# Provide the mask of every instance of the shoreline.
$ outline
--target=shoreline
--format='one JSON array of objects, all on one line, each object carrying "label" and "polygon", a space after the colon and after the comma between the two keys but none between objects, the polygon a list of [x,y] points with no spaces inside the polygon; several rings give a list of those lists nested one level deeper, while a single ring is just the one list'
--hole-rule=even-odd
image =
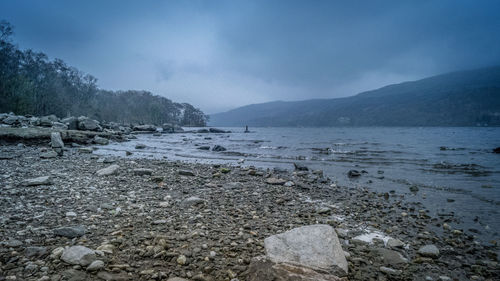
[{"label": "shoreline", "polygon": [[[1,250],[1,276],[17,276],[18,280],[38,280],[47,276],[53,280],[79,280],[128,280],[165,280],[169,277],[181,277],[194,280],[244,280],[251,259],[264,253],[263,238],[297,227],[314,224],[328,224],[336,229],[344,251],[348,252],[349,280],[427,280],[448,280],[439,276],[460,280],[494,280],[500,273],[497,257],[498,246],[480,244],[470,234],[445,228],[441,234],[434,231],[434,226],[444,227],[449,217],[430,217],[420,203],[404,202],[398,195],[377,193],[364,188],[337,186],[322,179],[321,173],[276,171],[224,165],[196,164],[177,161],[103,156],[78,152],[77,148],[66,148],[64,156],[50,159],[40,159],[41,146],[0,146],[3,155],[10,155],[14,158],[0,160],[2,166],[1,207],[4,212],[0,217],[4,228],[0,231]],[[112,244],[112,254],[103,253],[104,268],[95,273],[66,264],[51,254],[54,249],[72,245],[82,245],[92,249]],[[53,231],[57,227],[83,225],[86,234],[72,239],[56,236]],[[435,258],[424,257],[417,253],[420,247],[429,244],[435,244],[441,253]],[[50,175],[51,184],[26,187],[22,184],[23,180]],[[118,164],[116,174],[105,176],[96,175],[97,170]],[[27,257],[28,248],[43,247],[45,252]],[[274,185],[266,182],[269,178],[284,179],[283,185]],[[399,240],[403,245],[388,245],[389,237]],[[177,261],[181,254],[188,259],[183,265]],[[382,271],[382,266],[394,269],[392,273]],[[191,202],[185,200],[193,197],[199,198]],[[366,238],[375,238],[366,244]]]}]

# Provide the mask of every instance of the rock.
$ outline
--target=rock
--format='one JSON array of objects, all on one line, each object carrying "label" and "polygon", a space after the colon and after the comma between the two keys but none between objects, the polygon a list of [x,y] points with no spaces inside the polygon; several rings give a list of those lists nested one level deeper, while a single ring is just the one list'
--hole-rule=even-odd
[{"label": "rock", "polygon": [[247,271],[248,275],[246,280],[251,281],[339,281],[344,280],[334,275],[322,272],[318,272],[306,266],[298,265],[299,264],[281,263],[273,262],[271,259],[264,256],[253,258]]},{"label": "rock", "polygon": [[40,158],[45,159],[50,159],[55,158],[59,155],[58,154],[56,151],[52,150],[49,151],[45,152],[44,152],[40,154]]},{"label": "rock", "polygon": [[383,260],[384,264],[386,265],[398,267],[408,263],[408,260],[399,253],[399,252],[387,249],[381,248],[380,248],[376,250]]},{"label": "rock", "polygon": [[398,270],[382,266],[380,267],[380,271],[386,274],[391,275],[401,275],[402,273],[402,271],[400,270]]},{"label": "rock", "polygon": [[14,247],[12,248],[18,247],[24,244],[20,241],[16,239],[9,238],[8,240],[0,242],[0,246],[9,247]]},{"label": "rock", "polygon": [[417,253],[425,257],[437,258],[439,255],[439,250],[435,245],[429,244],[431,245],[426,245],[420,248]]},{"label": "rock", "polygon": [[78,118],[74,117],[68,117],[63,119],[62,118],[61,122],[67,125],[69,130],[77,130],[78,128]]},{"label": "rock", "polygon": [[105,264],[104,263],[103,261],[99,260],[95,260],[87,267],[87,271],[97,271],[103,269]]},{"label": "rock", "polygon": [[157,127],[153,125],[137,125],[133,127],[133,131],[140,131],[155,132],[157,129]]},{"label": "rock", "polygon": [[21,118],[20,116],[10,115],[8,117],[3,119],[2,121],[4,124],[11,125],[15,124],[16,122],[20,122]]},{"label": "rock", "polygon": [[144,144],[139,143],[135,145],[135,149],[145,149],[146,147],[146,145]]},{"label": "rock", "polygon": [[67,130],[68,128],[69,127],[65,124],[58,122],[53,122],[52,124],[52,128],[57,129],[63,130]]},{"label": "rock", "polygon": [[210,150],[210,146],[201,146],[196,149],[203,150]]},{"label": "rock", "polygon": [[35,178],[31,179],[28,179],[24,181],[24,185],[27,186],[33,186],[44,185],[48,185],[52,184],[52,182],[50,178],[50,176],[44,176]]},{"label": "rock", "polygon": [[100,246],[96,249],[99,251],[101,251],[108,254],[113,254],[113,252],[115,248],[115,246],[111,244],[104,244]]},{"label": "rock", "polygon": [[340,276],[345,276],[348,271],[348,266],[345,258],[344,253],[334,229],[328,225],[310,225],[296,228],[286,232],[268,237],[264,241],[267,256],[275,263],[293,263],[312,268],[312,269],[323,271]]},{"label": "rock", "polygon": [[295,168],[295,170],[303,171],[307,171],[309,170],[307,166],[296,163],[293,163]]},{"label": "rock", "polygon": [[53,232],[56,236],[61,236],[72,239],[73,238],[81,237],[81,236],[85,235],[86,231],[85,227],[80,225],[76,226],[62,227],[54,229]]},{"label": "rock", "polygon": [[94,251],[86,247],[82,246],[72,246],[70,247],[65,249],[60,259],[67,263],[75,265],[87,266],[97,259]]},{"label": "rock", "polygon": [[176,258],[177,263],[181,265],[185,265],[187,263],[187,259],[185,255],[179,255],[177,259]]},{"label": "rock", "polygon": [[182,205],[187,207],[194,206],[202,204],[206,203],[204,202],[206,201],[198,197],[194,196],[192,196],[182,201]]},{"label": "rock", "polygon": [[225,133],[227,132],[221,129],[213,128],[209,128],[209,132],[212,133]]},{"label": "rock", "polygon": [[194,172],[189,170],[179,170],[178,173],[179,175],[188,176],[195,176]]},{"label": "rock", "polygon": [[414,186],[410,186],[409,189],[411,192],[415,193],[419,191],[419,188],[418,187],[413,185]]},{"label": "rock", "polygon": [[500,147],[496,147],[498,148],[493,149],[493,153],[500,153]]},{"label": "rock", "polygon": [[118,165],[114,164],[99,170],[95,173],[99,176],[107,176],[116,174],[118,170],[121,167]]},{"label": "rock", "polygon": [[47,254],[47,249],[46,247],[30,246],[32,247],[27,247],[24,252],[25,256],[29,258],[30,257],[41,257]]},{"label": "rock", "polygon": [[170,278],[166,281],[188,281],[190,280],[178,277],[172,277],[174,278]]},{"label": "rock", "polygon": [[327,207],[322,207],[318,208],[316,212],[319,214],[329,214],[331,211],[331,209]]},{"label": "rock", "polygon": [[102,127],[100,125],[98,121],[87,118],[82,116],[78,118],[78,128],[79,130],[92,131],[102,131]]},{"label": "rock", "polygon": [[287,182],[286,180],[272,177],[267,179],[266,178],[266,183],[273,185],[283,185]]},{"label": "rock", "polygon": [[353,177],[357,177],[361,176],[361,173],[359,171],[355,170],[350,170],[348,173],[348,177],[353,178]]},{"label": "rock", "polygon": [[220,152],[228,150],[224,147],[219,145],[215,145],[212,149],[212,151]]},{"label": "rock", "polygon": [[80,147],[79,149],[78,147],[78,152],[81,153],[92,153],[94,149],[91,147]]},{"label": "rock", "polygon": [[131,280],[131,278],[125,273],[112,273],[105,271],[100,271],[97,273],[97,277],[100,279],[107,281],[122,281]]},{"label": "rock", "polygon": [[152,169],[140,168],[136,169],[133,170],[134,175],[140,175],[138,176],[147,175],[152,175],[153,171]]},{"label": "rock", "polygon": [[184,132],[184,129],[181,129],[183,128],[177,125],[169,123],[164,123],[162,126],[163,132],[166,133],[179,133]]},{"label": "rock", "polygon": [[78,215],[74,212],[70,211],[71,212],[66,212],[66,217],[75,217]]},{"label": "rock", "polygon": [[93,140],[94,143],[97,144],[101,145],[105,145],[109,144],[109,140],[105,138],[101,137],[100,137],[96,135]]},{"label": "rock", "polygon": [[397,239],[391,238],[389,239],[388,239],[387,243],[387,247],[392,248],[402,248],[404,245],[405,244],[401,241]]},{"label": "rock", "polygon": [[62,140],[61,135],[59,132],[52,132],[51,135],[51,147],[54,148],[64,148],[64,144]]}]

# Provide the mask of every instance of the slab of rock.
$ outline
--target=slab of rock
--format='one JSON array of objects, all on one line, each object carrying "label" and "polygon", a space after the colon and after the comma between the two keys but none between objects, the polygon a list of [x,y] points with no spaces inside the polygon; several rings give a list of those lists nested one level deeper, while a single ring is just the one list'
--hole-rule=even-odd
[{"label": "slab of rock", "polygon": [[377,248],[377,253],[381,256],[385,265],[387,265],[396,267],[400,267],[408,263],[408,259],[407,259],[400,253],[399,252],[383,248],[379,248],[378,250]]},{"label": "slab of rock", "polygon": [[435,245],[429,244],[431,245],[426,245],[422,247],[418,250],[418,254],[425,257],[437,258],[439,255],[439,250]]},{"label": "slab of rock", "polygon": [[71,239],[74,238],[83,236],[85,234],[86,230],[84,226],[78,225],[80,226],[76,226],[62,227],[54,229],[53,232],[56,236],[61,236],[66,237]]},{"label": "slab of rock", "polygon": [[105,138],[101,137],[100,137],[96,135],[93,140],[94,143],[97,144],[101,145],[105,145],[109,144],[109,140]]},{"label": "slab of rock", "polygon": [[332,274],[318,272],[308,267],[294,264],[273,262],[270,258],[263,256],[259,257],[253,258],[249,266],[247,280],[250,281],[337,281],[344,280]]},{"label": "slab of rock", "polygon": [[114,164],[99,170],[95,173],[99,176],[107,176],[116,174],[118,170],[121,167],[118,165]]},{"label": "slab of rock", "polygon": [[286,232],[268,237],[264,241],[267,257],[272,261],[276,263],[288,263],[307,267],[320,272],[325,272],[339,276],[343,276],[347,275],[348,269],[348,264],[336,233],[334,229],[328,225],[310,225],[296,228]]},{"label": "slab of rock", "polygon": [[73,247],[66,248],[62,254],[61,258],[60,259],[67,263],[75,265],[87,266],[97,259],[94,251],[86,247],[82,246],[71,246]]},{"label": "slab of rock", "polygon": [[39,177],[25,180],[24,183],[25,186],[32,186],[45,185],[49,185],[52,183],[50,177],[51,176],[41,176],[43,177]]}]

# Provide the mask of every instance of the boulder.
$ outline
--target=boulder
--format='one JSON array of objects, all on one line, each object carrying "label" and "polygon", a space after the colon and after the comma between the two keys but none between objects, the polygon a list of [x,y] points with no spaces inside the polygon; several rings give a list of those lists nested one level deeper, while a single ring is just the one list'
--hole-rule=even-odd
[{"label": "boulder", "polygon": [[226,133],[226,131],[221,129],[213,128],[209,128],[209,132],[212,133]]},{"label": "boulder", "polygon": [[90,264],[97,259],[94,251],[86,247],[82,246],[73,246],[64,250],[60,259],[69,264],[77,265],[86,266]]},{"label": "boulder", "polygon": [[82,116],[78,118],[78,128],[79,130],[92,131],[102,131],[102,127],[100,125],[98,121],[87,118]]},{"label": "boulder", "polygon": [[144,144],[139,143],[135,145],[135,149],[142,149],[146,148],[146,145]]},{"label": "boulder", "polygon": [[212,151],[221,152],[221,151],[225,151],[228,150],[224,147],[219,145],[215,145],[212,149]]},{"label": "boulder", "polygon": [[153,125],[137,125],[133,127],[133,131],[140,131],[155,132],[157,129],[157,127]]},{"label": "boulder", "polygon": [[311,269],[315,271],[328,273],[337,276],[346,276],[348,271],[348,264],[335,230],[330,225],[322,225],[313,225],[296,228],[286,232],[268,237],[264,241],[267,256],[272,262],[280,264],[284,263],[297,265]]},{"label": "boulder", "polygon": [[96,135],[93,140],[94,143],[97,144],[101,145],[105,145],[109,144],[109,140],[105,138],[101,137],[100,137]]},{"label": "boulder", "polygon": [[177,125],[170,123],[164,123],[162,126],[163,132],[166,133],[179,133],[184,132],[184,129],[181,127]]},{"label": "boulder", "polygon": [[435,245],[429,244],[431,245],[426,245],[422,247],[418,250],[418,254],[425,257],[437,258],[439,255],[439,250]]},{"label": "boulder", "polygon": [[99,170],[95,173],[99,176],[107,176],[116,174],[118,170],[121,167],[118,165],[114,164]]},{"label": "boulder", "polygon": [[61,122],[67,125],[69,130],[77,130],[78,128],[78,118],[71,116],[73,117],[68,117],[61,120]]},{"label": "boulder", "polygon": [[46,116],[40,117],[39,122],[39,126],[46,127],[51,127],[53,124],[53,122],[58,122],[58,118],[54,115],[50,115]]},{"label": "boulder", "polygon": [[348,177],[350,178],[357,177],[361,176],[361,173],[359,171],[355,170],[350,170],[348,173]]},{"label": "boulder", "polygon": [[400,253],[399,252],[383,248],[378,248],[376,251],[378,254],[382,259],[384,264],[387,265],[395,267],[399,267],[403,266],[408,263],[408,259],[407,259]]},{"label": "boulder", "polygon": [[51,176],[41,176],[43,177],[39,177],[25,180],[24,183],[25,186],[32,186],[45,185],[49,185],[52,183],[50,177]]},{"label": "boulder", "polygon": [[500,147],[496,147],[498,148],[493,149],[493,153],[499,153],[500,155]]},{"label": "boulder", "polygon": [[295,170],[302,171],[307,171],[309,170],[307,166],[301,164],[295,163],[293,163],[295,168]]},{"label": "boulder", "polygon": [[58,122],[53,122],[52,124],[52,128],[62,130],[67,130],[68,128],[68,126],[66,124]]},{"label": "boulder", "polygon": [[52,132],[51,135],[51,146],[54,150],[54,151],[58,153],[58,155],[62,155],[63,153],[64,144],[60,133],[58,132]]},{"label": "boulder", "polygon": [[196,149],[203,150],[210,150],[210,146],[201,146]]},{"label": "boulder", "polygon": [[21,121],[21,116],[11,115],[8,116],[2,120],[3,123],[9,125],[14,125],[16,123]]}]

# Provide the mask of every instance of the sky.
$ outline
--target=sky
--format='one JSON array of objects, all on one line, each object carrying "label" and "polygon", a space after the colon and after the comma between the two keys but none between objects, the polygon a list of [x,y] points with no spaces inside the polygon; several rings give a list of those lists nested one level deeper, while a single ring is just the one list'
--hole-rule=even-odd
[{"label": "sky", "polygon": [[188,102],[208,113],[216,113],[249,104],[280,100],[288,101],[318,98],[334,98],[348,96],[387,85],[452,71],[477,68],[500,64],[500,1],[424,0],[347,1],[239,0],[219,1],[215,0],[165,1],[90,0],[80,1],[54,0],[2,0],[0,4],[0,20],[6,20],[14,26],[14,41],[22,48],[45,52],[51,58],[59,58],[84,72],[96,76],[100,88],[112,90],[147,90],[179,102]]}]

